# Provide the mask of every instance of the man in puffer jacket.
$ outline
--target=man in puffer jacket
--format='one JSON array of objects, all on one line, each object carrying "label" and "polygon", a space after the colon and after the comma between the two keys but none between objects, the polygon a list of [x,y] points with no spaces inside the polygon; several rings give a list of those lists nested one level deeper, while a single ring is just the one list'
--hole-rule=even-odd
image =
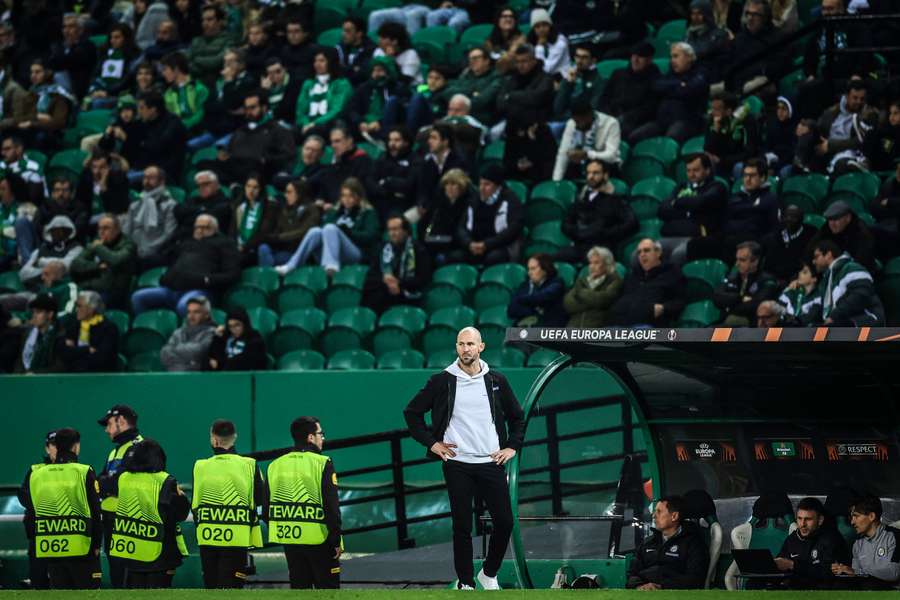
[{"label": "man in puffer jacket", "polygon": [[20,280],[26,285],[40,280],[43,267],[50,262],[59,261],[64,262],[67,272],[72,262],[82,251],[82,247],[76,240],[76,231],[75,226],[71,219],[64,215],[57,215],[43,228],[43,236],[44,242],[35,250],[31,254],[28,260],[21,268],[19,272]]}]

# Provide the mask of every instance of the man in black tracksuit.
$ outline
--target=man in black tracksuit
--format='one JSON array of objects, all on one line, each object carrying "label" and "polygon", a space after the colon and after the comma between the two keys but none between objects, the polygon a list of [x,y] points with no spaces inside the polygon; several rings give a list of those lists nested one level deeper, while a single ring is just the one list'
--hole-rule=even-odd
[{"label": "man in black tracksuit", "polygon": [[[443,460],[443,472],[447,485],[452,515],[454,564],[459,580],[458,589],[475,589],[475,579],[473,573],[471,531],[473,519],[473,499],[477,491],[484,501],[491,516],[493,528],[487,555],[478,579],[484,589],[500,589],[496,577],[508,544],[513,522],[504,464],[514,457],[522,445],[525,425],[523,412],[505,377],[489,368],[479,357],[485,346],[477,329],[468,326],[458,333],[456,345],[458,359],[440,373],[433,375],[406,407],[404,415],[413,438],[427,448],[429,457]],[[426,425],[424,415],[431,411],[431,428]]]},{"label": "man in black tracksuit", "polygon": [[781,571],[793,573],[793,577],[786,579],[786,585],[794,589],[826,589],[834,587],[838,579],[832,574],[832,563],[850,564],[852,559],[850,551],[842,535],[833,527],[822,527],[824,520],[824,507],[818,499],[809,497],[801,500],[798,505],[796,516],[797,529],[787,537],[775,561]]},{"label": "man in black tracksuit", "polygon": [[627,588],[645,590],[674,589],[703,589],[709,561],[709,553],[700,533],[699,526],[691,522],[682,522],[681,516],[684,509],[682,497],[677,496],[668,496],[658,500],[654,514],[655,529],[653,535],[644,541],[636,551],[628,569]]}]

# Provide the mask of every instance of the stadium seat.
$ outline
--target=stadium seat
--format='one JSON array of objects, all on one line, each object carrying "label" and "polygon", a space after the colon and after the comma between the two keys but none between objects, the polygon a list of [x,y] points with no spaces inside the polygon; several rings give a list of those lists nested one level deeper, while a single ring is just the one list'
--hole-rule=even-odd
[{"label": "stadium seat", "polygon": [[291,311],[281,315],[278,327],[271,336],[267,345],[268,349],[274,356],[279,357],[292,351],[312,348],[315,340],[325,327],[326,317],[324,312],[315,308],[307,308]]},{"label": "stadium seat", "polygon": [[38,163],[43,171],[46,168],[48,161],[47,155],[40,151],[35,149],[27,149],[25,152],[25,157]]},{"label": "stadium seat", "polygon": [[629,67],[629,61],[624,59],[611,59],[609,60],[605,60],[598,62],[596,66],[597,72],[603,80],[608,80],[614,71]]},{"label": "stadium seat", "polygon": [[533,368],[543,368],[547,366],[563,354],[547,349],[539,349],[529,355],[525,366]]},{"label": "stadium seat", "polygon": [[491,162],[495,162],[502,163],[505,150],[505,140],[496,140],[496,141],[489,143],[484,149],[481,154],[481,159],[482,163]]},{"label": "stadium seat", "polygon": [[320,46],[333,47],[340,43],[342,35],[342,31],[341,27],[336,27],[321,32],[317,37],[316,41]]},{"label": "stadium seat", "polygon": [[412,347],[413,337],[408,330],[401,327],[390,325],[392,326],[379,327],[372,336],[371,343],[372,351],[375,356],[379,358],[386,353],[404,349],[408,349]]},{"label": "stadium seat", "polygon": [[324,296],[324,305],[328,313],[330,314],[341,309],[357,306],[359,306],[362,298],[362,293],[361,288],[348,284],[338,283],[329,287]]},{"label": "stadium seat", "polygon": [[243,270],[241,274],[241,282],[255,286],[270,294],[278,289],[280,285],[280,279],[278,274],[273,267],[250,267]]},{"label": "stadium seat", "polygon": [[9,270],[11,271],[0,272],[0,293],[15,293],[23,291],[24,287],[19,276],[18,272],[14,270]]},{"label": "stadium seat", "polygon": [[717,568],[723,541],[723,528],[718,521],[715,503],[709,493],[704,490],[690,490],[683,495],[685,507],[682,517],[692,521],[699,525],[704,535],[709,553],[709,559],[704,588],[709,589]]},{"label": "stadium seat", "polygon": [[429,321],[429,326],[440,325],[445,325],[455,329],[457,331],[468,326],[474,326],[476,323],[476,314],[474,310],[466,306],[457,306],[439,310],[430,316]]},{"label": "stadium seat", "polygon": [[421,308],[410,306],[396,306],[385,311],[380,317],[378,321],[378,327],[387,327],[392,326],[401,328],[405,330],[413,337],[417,336],[424,330],[427,323],[427,314]]},{"label": "stadium seat", "polygon": [[76,118],[75,128],[85,133],[84,135],[100,133],[104,131],[114,118],[114,111],[106,109],[81,111]]},{"label": "stadium seat", "polygon": [[638,181],[632,187],[630,193],[632,200],[639,197],[650,197],[660,202],[669,197],[677,185],[675,181],[667,177],[661,176],[655,176]]},{"label": "stadium seat", "polygon": [[429,287],[424,296],[424,307],[427,313],[431,314],[440,309],[464,304],[465,296],[464,292],[456,286],[449,283],[435,283]]},{"label": "stadium seat", "polygon": [[340,351],[336,353],[328,359],[327,366],[327,370],[369,370],[374,368],[375,364],[375,357],[364,350],[354,349]]},{"label": "stadium seat", "polygon": [[797,205],[807,213],[820,213],[822,209],[822,204],[828,189],[828,180],[824,175],[813,174],[789,177],[783,181],[780,196],[781,206]]},{"label": "stadium seat", "polygon": [[512,290],[504,284],[496,282],[488,281],[478,285],[473,295],[472,305],[478,313],[494,307],[502,307],[504,312],[512,297]]},{"label": "stadium seat", "polygon": [[[780,551],[785,539],[789,534],[789,525],[793,520],[793,509],[789,497],[783,492],[765,492],[754,503],[750,520],[733,528],[730,534],[733,549],[767,549],[775,556]],[[732,562],[724,576],[725,589],[732,590],[739,589],[738,581],[739,570],[736,563]]]},{"label": "stadium seat", "polygon": [[443,47],[445,47],[456,42],[457,35],[455,30],[447,26],[433,26],[421,28],[412,35],[412,42],[414,46],[418,43],[424,41],[432,42]]},{"label": "stadium seat", "polygon": [[869,202],[877,196],[880,186],[880,181],[875,174],[866,172],[844,174],[834,181],[823,208],[827,208],[831,204],[839,200],[847,202],[856,213],[869,212]]},{"label": "stadium seat", "polygon": [[373,144],[368,142],[362,142],[358,144],[358,148],[364,151],[372,160],[376,160],[384,154],[384,150]]},{"label": "stadium seat", "polygon": [[482,359],[490,366],[495,366],[499,368],[519,368],[524,367],[526,358],[524,353],[516,348],[506,347],[498,347],[496,348],[486,348],[481,355]]},{"label": "stadium seat", "polygon": [[277,291],[274,300],[274,304],[279,314],[302,308],[314,307],[316,303],[316,298],[314,292],[302,285],[286,285]]},{"label": "stadium seat", "polygon": [[237,308],[243,308],[248,310],[257,307],[266,307],[268,296],[265,290],[251,284],[238,283],[229,290],[226,295],[224,301],[224,305],[228,312]]},{"label": "stadium seat", "polygon": [[279,319],[278,315],[271,309],[264,307],[256,307],[248,310],[248,314],[252,326],[262,335],[265,340],[268,340],[270,336],[278,327]]},{"label": "stadium seat", "polygon": [[87,153],[78,149],[71,149],[58,152],[51,157],[47,169],[47,180],[51,179],[56,176],[61,176],[73,180],[78,179],[84,167],[84,163],[88,156]]},{"label": "stadium seat", "polygon": [[165,370],[161,362],[159,351],[150,351],[137,354],[127,360],[127,370],[130,372],[161,372]]},{"label": "stadium seat", "polygon": [[653,59],[653,63],[655,64],[660,71],[661,74],[668,74],[671,69],[670,59],[667,57],[658,57]]},{"label": "stadium seat", "polygon": [[705,141],[705,136],[700,135],[686,140],[682,145],[679,152],[679,157],[685,157],[691,155],[702,153],[704,151]]},{"label": "stadium seat", "polygon": [[569,207],[572,203],[577,193],[577,189],[574,183],[570,181],[564,180],[562,181],[546,181],[539,184],[533,189],[530,197],[525,206],[526,218],[526,223],[531,226],[550,221],[563,219]]},{"label": "stadium seat", "polygon": [[824,502],[824,506],[826,514],[826,518],[833,520],[833,524],[838,530],[847,542],[849,548],[856,539],[856,534],[854,529],[850,522],[849,513],[849,506],[852,500],[860,495],[859,491],[847,486],[836,486],[830,489]]},{"label": "stadium seat", "polygon": [[827,221],[822,215],[811,213],[804,215],[803,223],[810,226],[814,227],[815,229],[819,229],[827,223]]},{"label": "stadium seat", "polygon": [[421,347],[424,353],[429,356],[436,351],[455,347],[456,337],[460,329],[475,324],[476,320],[475,311],[465,306],[458,306],[439,310],[431,315],[428,326],[421,336]]},{"label": "stadium seat", "polygon": [[686,19],[677,19],[662,23],[656,33],[655,39],[664,40],[670,43],[682,41],[685,39],[686,31]]},{"label": "stadium seat", "polygon": [[341,267],[343,268],[332,276],[332,285],[341,284],[349,285],[362,290],[368,271],[369,267],[365,265],[349,265]]},{"label": "stadium seat", "polygon": [[125,339],[124,348],[124,354],[130,358],[145,352],[158,352],[178,326],[178,317],[173,311],[164,309],[157,309],[144,312],[136,316],[133,322],[132,327]]},{"label": "stadium seat", "polygon": [[290,352],[282,356],[277,362],[277,369],[280,371],[296,371],[323,370],[325,366],[325,357],[316,351],[304,349]]},{"label": "stadium seat", "polygon": [[480,283],[483,284],[490,282],[498,283],[514,291],[526,280],[526,271],[525,267],[517,263],[503,263],[486,268],[482,273],[480,279]]},{"label": "stadium seat", "polygon": [[443,369],[453,362],[457,359],[457,355],[454,349],[443,349],[441,350],[437,350],[429,354],[426,363],[426,368],[433,369]]},{"label": "stadium seat", "polygon": [[728,272],[728,267],[723,261],[716,259],[705,259],[688,262],[683,266],[682,272],[686,280],[686,293],[687,303],[712,298],[714,289],[724,279]]},{"label": "stadium seat", "polygon": [[227,319],[225,311],[219,308],[211,308],[210,315],[211,319],[215,324],[220,325],[224,325]]},{"label": "stadium seat", "polygon": [[804,81],[806,76],[802,69],[798,69],[786,75],[779,80],[778,87],[780,95],[788,97],[795,97],[796,88],[798,84]]},{"label": "stadium seat", "polygon": [[407,349],[395,350],[384,354],[378,358],[377,369],[420,369],[424,366],[425,360],[424,356],[419,352],[408,347]]},{"label": "stadium seat", "polygon": [[677,322],[677,327],[692,328],[701,328],[708,327],[721,320],[721,314],[718,308],[709,300],[702,300],[688,304],[683,311]]},{"label": "stadium seat", "polygon": [[352,11],[355,15],[367,20],[370,13],[376,10],[388,8],[395,8],[402,5],[402,0],[362,0],[360,6]]},{"label": "stadium seat", "polygon": [[624,179],[634,186],[640,180],[655,176],[663,176],[669,173],[674,162],[678,156],[679,148],[677,142],[670,138],[661,136],[643,140],[634,146],[628,162],[624,165]]},{"label": "stadium seat", "polygon": [[513,323],[507,314],[508,301],[506,304],[497,305],[478,312],[478,327],[482,335],[482,339],[488,348],[503,346],[505,340],[506,330]]},{"label": "stadium seat", "polygon": [[413,46],[422,61],[423,65],[432,64],[441,64],[447,61],[448,53],[448,46],[437,41],[429,39],[423,39],[414,43]]},{"label": "stadium seat", "polygon": [[609,180],[613,187],[616,194],[624,196],[628,196],[630,189],[628,183],[621,179],[611,177]]},{"label": "stadium seat", "polygon": [[324,31],[329,29],[341,27],[343,21],[349,12],[343,7],[323,2],[317,2],[315,5],[314,16],[314,25],[316,31]]},{"label": "stadium seat", "polygon": [[478,272],[476,268],[470,265],[460,263],[443,266],[434,271],[432,281],[435,285],[439,283],[452,285],[456,287],[464,293],[467,293],[474,288],[478,280]]},{"label": "stadium seat", "polygon": [[296,269],[287,274],[284,278],[283,285],[301,285],[311,290],[314,294],[318,294],[324,291],[328,286],[328,280],[325,272],[323,268],[319,266],[304,266]]},{"label": "stadium seat", "polygon": [[460,35],[459,44],[466,50],[476,47],[483,46],[490,34],[493,28],[493,24],[477,24],[469,27]]},{"label": "stadium seat", "polygon": [[558,248],[562,248],[572,244],[571,240],[561,230],[562,221],[551,221],[549,222],[543,222],[534,226],[531,230],[529,236],[531,241],[548,243]]},{"label": "stadium seat", "polygon": [[124,311],[112,309],[109,309],[104,312],[104,318],[112,322],[118,328],[120,339],[126,335],[130,328],[130,315]]},{"label": "stadium seat", "polygon": [[556,262],[555,265],[558,275],[563,281],[567,289],[571,288],[575,281],[576,271],[574,266],[565,262]]},{"label": "stadium seat", "polygon": [[528,191],[527,186],[522,182],[513,180],[509,180],[505,182],[505,186],[513,192],[522,203],[526,203],[528,196]]},{"label": "stadium seat", "polygon": [[320,348],[325,355],[329,357],[342,350],[362,348],[363,343],[374,330],[376,319],[375,313],[370,309],[363,307],[342,308],[330,316],[327,327],[320,337],[319,342]]}]

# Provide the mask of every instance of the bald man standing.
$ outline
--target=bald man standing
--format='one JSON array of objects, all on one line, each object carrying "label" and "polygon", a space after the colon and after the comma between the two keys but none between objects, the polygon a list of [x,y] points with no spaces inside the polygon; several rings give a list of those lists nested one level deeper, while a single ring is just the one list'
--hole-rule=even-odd
[{"label": "bald man standing", "polygon": [[[525,425],[523,412],[506,378],[496,371],[492,371],[479,357],[485,346],[479,331],[472,326],[459,331],[456,343],[457,359],[443,371],[432,376],[406,407],[404,415],[413,438],[428,449],[427,457],[442,459],[452,515],[454,564],[460,589],[475,589],[471,533],[473,518],[473,500],[477,490],[487,506],[493,525],[487,556],[477,577],[483,589],[500,589],[496,576],[507,548],[513,524],[509,493],[504,466],[522,446]],[[431,427],[427,427],[424,416],[431,411]]]}]

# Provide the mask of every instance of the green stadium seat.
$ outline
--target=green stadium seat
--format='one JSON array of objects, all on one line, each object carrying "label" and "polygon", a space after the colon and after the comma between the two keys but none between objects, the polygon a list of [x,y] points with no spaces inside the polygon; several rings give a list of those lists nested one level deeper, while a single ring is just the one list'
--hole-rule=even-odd
[{"label": "green stadium seat", "polygon": [[868,214],[869,208],[869,203],[856,193],[848,191],[840,191],[829,194],[822,204],[822,213],[832,204],[839,201],[845,202],[856,215],[861,218]]},{"label": "green stadium seat", "polygon": [[[677,142],[670,138],[661,136],[642,140],[632,150],[630,160],[625,166],[625,179],[633,185],[639,181],[655,175],[664,175],[671,171],[672,166],[679,154],[680,149]],[[658,164],[656,168],[652,167],[654,162]]]},{"label": "green stadium seat", "polygon": [[476,323],[476,314],[474,310],[466,306],[457,306],[439,310],[430,316],[429,321],[429,326],[440,325],[445,325],[455,329],[457,331],[468,326],[474,326]]},{"label": "green stadium seat", "polygon": [[669,197],[677,185],[675,181],[667,177],[656,176],[637,181],[632,188],[630,193],[632,200],[642,197],[648,197],[660,202]]},{"label": "green stadium seat", "polygon": [[375,357],[365,350],[355,349],[351,349],[341,351],[336,353],[328,359],[327,370],[370,370],[374,368],[375,364]]},{"label": "green stadium seat", "polygon": [[802,69],[798,69],[781,78],[778,84],[779,94],[788,97],[794,97],[795,95],[797,85],[805,80],[805,75]]},{"label": "green stadium seat", "polygon": [[314,294],[318,294],[324,291],[328,286],[328,281],[327,276],[323,268],[319,266],[304,266],[296,269],[287,274],[284,278],[283,285],[301,285],[311,290]]},{"label": "green stadium seat", "polygon": [[315,340],[325,327],[326,317],[324,312],[314,307],[289,311],[281,316],[278,327],[269,339],[267,346],[274,356],[279,357],[291,351],[312,348]]},{"label": "green stadium seat", "polygon": [[526,184],[522,182],[513,180],[509,180],[505,182],[505,186],[512,191],[523,204],[527,201],[528,195],[528,190]]},{"label": "green stadium seat", "polygon": [[609,181],[613,184],[614,192],[619,195],[626,196],[629,194],[629,187],[628,183],[623,180],[615,178],[610,178]]},{"label": "green stadium seat", "polygon": [[268,340],[271,335],[278,327],[279,319],[278,315],[271,309],[263,307],[256,307],[248,310],[248,314],[252,326],[262,335],[265,340]]},{"label": "green stadium seat", "polygon": [[512,325],[512,321],[507,314],[507,306],[495,306],[478,312],[478,326],[483,327],[487,325],[495,325],[504,328],[504,329]]},{"label": "green stadium seat", "polygon": [[358,144],[358,148],[364,151],[372,160],[376,160],[384,154],[384,150],[373,144],[368,142],[362,142]]},{"label": "green stadium seat", "polygon": [[401,328],[407,331],[413,338],[424,330],[427,323],[427,315],[425,311],[420,308],[411,306],[396,306],[385,311],[380,317],[378,321],[378,327],[387,327],[391,326]]},{"label": "green stadium seat", "polygon": [[431,369],[443,369],[456,360],[457,355],[454,349],[439,349],[427,355],[426,368]]},{"label": "green stadium seat", "polygon": [[216,160],[217,156],[217,148],[213,145],[208,147],[202,148],[194,152],[191,156],[190,163],[192,168],[196,168],[199,163],[205,161]]},{"label": "green stadium seat", "polygon": [[555,264],[559,276],[563,281],[567,289],[570,288],[574,283],[576,274],[576,270],[574,266],[565,262],[556,262]]},{"label": "green stadium seat", "polygon": [[645,196],[640,196],[632,199],[629,203],[632,210],[636,218],[640,221],[657,217],[660,202],[654,198]]},{"label": "green stadium seat", "polygon": [[250,267],[244,269],[241,274],[241,282],[244,283],[254,285],[268,293],[272,293],[278,289],[280,285],[280,279],[278,274],[273,267]]},{"label": "green stadium seat", "polygon": [[[619,148],[620,157],[623,164],[630,158],[631,154],[631,148],[627,141],[621,139],[620,143]],[[611,181],[622,181],[617,179],[611,178]],[[628,184],[623,181],[623,184],[627,185]]]},{"label": "green stadium seat", "polygon": [[748,106],[750,114],[757,118],[761,115],[764,108],[764,103],[757,95],[752,95],[745,98],[744,103]]},{"label": "green stadium seat", "polygon": [[662,74],[669,74],[671,67],[670,61],[668,57],[665,58],[659,57],[653,59],[654,64],[655,64]]},{"label": "green stadium seat", "polygon": [[47,155],[38,150],[30,149],[25,151],[25,157],[38,163],[43,171],[46,167],[48,160]]},{"label": "green stadium seat", "polygon": [[781,206],[797,205],[807,213],[820,213],[823,201],[827,193],[829,182],[825,175],[812,174],[789,177],[783,181],[780,196]]},{"label": "green stadium seat", "polygon": [[118,328],[120,339],[124,337],[128,332],[130,328],[130,315],[124,311],[112,309],[109,309],[104,312],[104,318],[112,322]]},{"label": "green stadium seat", "polygon": [[665,59],[670,56],[670,47],[672,42],[664,39],[654,38],[650,42],[654,50],[654,58],[661,59]]},{"label": "green stadium seat", "polygon": [[524,352],[515,348],[503,347],[497,348],[486,348],[481,355],[482,359],[490,366],[494,366],[500,368],[519,368],[524,367],[526,358]]},{"label": "green stadium seat", "polygon": [[464,293],[467,293],[475,287],[478,279],[478,272],[476,268],[470,265],[460,263],[443,266],[434,271],[432,281],[435,285],[439,283],[452,285],[456,287]]},{"label": "green stadium seat", "polygon": [[476,321],[475,311],[465,306],[458,306],[439,310],[431,315],[428,326],[421,336],[422,349],[427,356],[438,350],[455,347],[456,336],[463,327],[474,325]]},{"label": "green stadium seat", "polygon": [[686,29],[687,23],[685,19],[677,19],[662,23],[656,33],[655,39],[662,40],[669,42],[673,42],[684,41],[686,34]]},{"label": "green stadium seat", "polygon": [[362,298],[361,288],[346,284],[334,284],[325,292],[324,303],[326,309],[329,314],[344,308],[359,306]]},{"label": "green stadium seat", "polygon": [[224,310],[217,308],[211,308],[210,315],[213,322],[218,325],[224,325],[227,319],[226,313]]},{"label": "green stadium seat", "polygon": [[683,157],[704,152],[705,140],[704,136],[700,135],[689,139],[684,142],[680,148],[679,155]]},{"label": "green stadium seat", "polygon": [[414,46],[418,43],[427,41],[432,42],[442,47],[445,47],[455,43],[457,35],[455,30],[446,26],[433,26],[421,28],[412,35],[412,42]]},{"label": "green stadium seat", "polygon": [[279,314],[302,308],[314,307],[316,302],[315,294],[303,285],[286,285],[277,292],[274,299],[274,304]]},{"label": "green stadium seat", "polygon": [[376,10],[388,8],[395,8],[402,5],[402,0],[362,0],[362,1],[359,7],[353,11],[355,15],[367,20],[370,13]]},{"label": "green stadium seat", "polygon": [[715,259],[705,259],[688,262],[682,267],[682,272],[686,280],[686,295],[688,303],[700,300],[711,299],[715,287],[724,279],[728,272],[728,267],[723,261]]},{"label": "green stadium seat", "polygon": [[506,327],[492,324],[486,324],[478,327],[482,337],[482,340],[487,348],[498,348],[503,346],[505,342],[506,332]]},{"label": "green stadium seat", "polygon": [[692,328],[704,328],[712,325],[721,319],[721,314],[718,308],[709,300],[701,300],[687,305],[680,316],[677,322],[677,327]]},{"label": "green stadium seat", "polygon": [[424,39],[413,43],[413,46],[422,61],[422,65],[435,64],[442,64],[448,61],[448,46],[433,40]]},{"label": "green stadium seat", "polygon": [[443,350],[451,349],[455,348],[456,338],[459,330],[446,325],[429,325],[420,337],[420,346],[425,355],[430,356],[434,353]]},{"label": "green stadium seat", "polygon": [[525,366],[533,368],[543,368],[549,365],[563,354],[547,349],[539,349],[529,355]]},{"label": "green stadium seat", "polygon": [[408,349],[396,350],[386,353],[378,358],[377,369],[419,369],[423,368],[425,361],[424,356],[419,352],[413,349],[407,348]]},{"label": "green stadium seat", "polygon": [[104,45],[108,43],[108,35],[104,34],[97,34],[88,37],[89,41],[98,49]]},{"label": "green stadium seat", "polygon": [[834,182],[831,189],[831,193],[840,192],[847,192],[855,194],[859,196],[867,202],[875,198],[878,194],[881,183],[877,175],[870,172],[858,172],[854,173],[847,173],[837,178]]},{"label": "green stadium seat", "polygon": [[79,177],[84,167],[84,163],[88,156],[88,153],[77,149],[69,149],[58,152],[51,157],[47,170],[47,180],[51,179],[55,176],[61,176],[75,180]]},{"label": "green stadium seat", "polygon": [[827,220],[822,215],[814,214],[805,214],[803,220],[804,224],[809,225],[817,229],[819,229],[827,223]]},{"label": "green stadium seat", "polygon": [[435,283],[425,292],[424,301],[424,307],[427,313],[431,314],[438,310],[463,304],[465,299],[465,294],[461,289],[454,285],[449,283]]},{"label": "green stadium seat", "polygon": [[325,366],[325,357],[316,351],[303,349],[288,353],[280,357],[277,362],[277,370],[282,371],[298,371],[323,370]]},{"label": "green stadium seat", "polygon": [[478,24],[468,27],[461,35],[459,41],[459,45],[468,50],[475,47],[482,47],[488,38],[493,28],[493,24]]},{"label": "green stadium seat", "polygon": [[320,46],[333,47],[340,43],[342,35],[342,31],[341,27],[336,27],[321,32],[317,37],[317,42]]},{"label": "green stadium seat", "polygon": [[158,352],[178,326],[178,317],[173,311],[165,309],[156,309],[141,313],[134,318],[131,329],[125,338],[124,353],[129,358],[144,352]]},{"label": "green stadium seat", "polygon": [[159,351],[149,351],[137,354],[128,359],[127,364],[127,370],[130,372],[161,372],[165,370],[161,362]]},{"label": "green stadium seat", "polygon": [[141,273],[137,280],[137,288],[157,287],[160,285],[159,281],[161,277],[166,271],[166,267],[158,267],[147,270]]},{"label": "green stadium seat", "polygon": [[117,372],[123,372],[127,371],[127,367],[128,359],[123,354],[119,353],[117,355],[117,367],[116,365]]},{"label": "green stadium seat", "polygon": [[526,223],[531,226],[550,221],[562,220],[577,194],[577,188],[573,182],[564,180],[565,181],[546,181],[539,184],[533,189],[530,198],[525,204],[526,218]]},{"label": "green stadium seat", "polygon": [[15,293],[23,291],[24,287],[17,271],[10,271],[0,272],[0,293]]},{"label": "green stadium seat", "polygon": [[371,346],[373,354],[379,358],[386,353],[410,348],[412,347],[413,337],[408,330],[402,327],[393,325],[383,327],[379,327],[372,336],[371,341]]},{"label": "green stadium seat", "polygon": [[481,153],[481,160],[483,163],[488,162],[498,162],[502,163],[505,150],[505,140],[498,140],[488,144]]},{"label": "green stadium seat", "polygon": [[343,284],[352,286],[362,290],[368,271],[369,267],[365,265],[348,265],[342,267],[341,270],[334,274],[332,278],[332,284]]},{"label": "green stadium seat", "polygon": [[609,60],[604,60],[597,63],[596,68],[598,73],[602,79],[607,80],[609,79],[614,71],[629,67],[629,61],[624,59],[611,59]]},{"label": "green stadium seat", "polygon": [[257,307],[266,307],[268,295],[265,290],[250,284],[238,283],[229,290],[226,295],[224,301],[224,305],[228,312],[237,308],[243,308],[248,310]]},{"label": "green stadium seat", "polygon": [[315,3],[314,18],[315,31],[324,31],[329,29],[341,27],[344,19],[348,16],[348,11],[343,7],[323,2],[319,2]]},{"label": "green stadium seat", "polygon": [[526,271],[525,267],[517,263],[503,263],[486,268],[482,273],[480,279],[480,283],[483,284],[490,282],[498,283],[513,291],[517,289],[526,279]]},{"label": "green stadium seat", "polygon": [[512,290],[504,284],[495,282],[483,282],[475,290],[473,294],[472,304],[476,311],[481,312],[490,308],[502,306],[505,311],[512,297]]},{"label": "green stadium seat", "polygon": [[558,248],[566,247],[572,244],[571,240],[563,234],[561,229],[562,221],[551,221],[537,224],[531,229],[529,237],[531,241],[548,243]]},{"label": "green stadium seat", "polygon": [[85,135],[90,134],[102,133],[115,117],[113,110],[102,109],[98,110],[81,111],[76,118],[75,127],[85,132]]},{"label": "green stadium seat", "polygon": [[361,348],[365,339],[374,331],[376,316],[372,310],[364,307],[341,308],[330,316],[327,327],[319,339],[319,345],[324,354],[329,357],[342,350]]}]

